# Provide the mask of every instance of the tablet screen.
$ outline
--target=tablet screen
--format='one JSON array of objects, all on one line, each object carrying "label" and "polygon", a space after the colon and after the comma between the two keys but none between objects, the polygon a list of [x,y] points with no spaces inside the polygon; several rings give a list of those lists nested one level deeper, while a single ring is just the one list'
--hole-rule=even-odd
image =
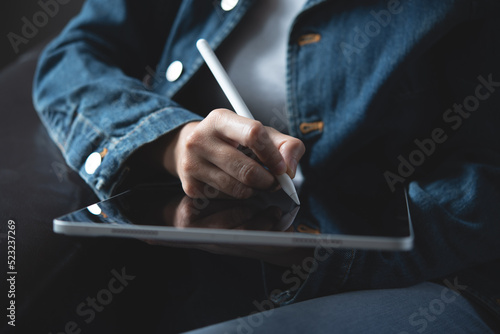
[{"label": "tablet screen", "polygon": [[[55,222],[112,226],[118,231],[125,233],[128,226],[157,227],[168,227],[170,232],[195,230],[230,231],[241,234],[260,231],[267,233],[263,237],[273,234],[287,234],[294,238],[299,235],[308,235],[302,242],[315,243],[315,237],[322,238],[338,239],[342,237],[379,238],[378,240],[400,240],[411,236],[411,225],[404,189],[388,198],[363,202],[350,198],[344,194],[329,194],[327,201],[323,196],[301,193],[302,206],[297,206],[282,190],[271,193],[262,192],[247,200],[243,200],[212,198],[192,199],[186,196],[178,186],[150,186],[139,187],[109,199],[56,219]],[[217,241],[217,236],[212,236],[210,240]],[[129,230],[132,234],[138,230]]]}]

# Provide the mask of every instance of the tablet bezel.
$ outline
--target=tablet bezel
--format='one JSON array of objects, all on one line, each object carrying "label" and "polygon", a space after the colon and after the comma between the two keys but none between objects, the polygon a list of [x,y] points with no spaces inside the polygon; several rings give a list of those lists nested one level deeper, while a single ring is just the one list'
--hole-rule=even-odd
[{"label": "tablet bezel", "polygon": [[[407,251],[413,248],[414,234],[407,191],[405,187],[404,194],[409,235],[401,237],[354,235],[344,234],[312,234],[295,232],[263,231],[229,229],[197,228],[193,227],[187,228],[181,228],[169,226],[136,225],[130,224],[112,224],[89,222],[72,222],[62,220],[67,214],[53,220],[53,232],[74,236],[109,237],[119,237],[166,241],[176,243],[203,243],[240,244],[262,246],[322,247],[327,248],[346,248],[380,250]],[[126,195],[134,189],[111,198],[110,199]]]}]

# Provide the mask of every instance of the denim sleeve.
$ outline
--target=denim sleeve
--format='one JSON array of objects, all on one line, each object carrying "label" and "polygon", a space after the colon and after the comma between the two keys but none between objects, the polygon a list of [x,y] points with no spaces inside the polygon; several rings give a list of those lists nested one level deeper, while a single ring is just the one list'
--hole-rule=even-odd
[{"label": "denim sleeve", "polygon": [[[157,63],[178,6],[177,1],[139,1],[122,0],[109,3],[96,0],[89,0],[84,5],[81,12],[45,50],[40,58],[34,82],[33,97],[35,107],[50,135],[57,144],[70,167],[77,171],[101,198],[109,197],[118,183],[127,160],[138,148],[187,122],[200,119],[199,116],[184,109],[170,99],[146,89],[140,78],[147,72],[148,65]],[[86,158],[93,152],[101,152],[102,162],[92,174],[85,170]]]}]

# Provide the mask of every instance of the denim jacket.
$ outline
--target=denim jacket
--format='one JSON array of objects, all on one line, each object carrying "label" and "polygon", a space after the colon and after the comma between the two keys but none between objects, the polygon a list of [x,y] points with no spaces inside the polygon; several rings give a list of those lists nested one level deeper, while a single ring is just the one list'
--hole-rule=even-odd
[{"label": "denim jacket", "polygon": [[[469,272],[458,277],[459,282],[480,272],[489,272],[471,281],[484,290],[476,294],[498,313],[500,308],[499,278],[500,236],[500,77],[499,2],[491,0],[349,1],[309,0],[295,20],[290,31],[287,55],[287,108],[290,134],[302,140],[306,146],[306,153],[301,161],[307,189],[317,189],[318,201],[311,197],[306,205],[321,214],[321,207],[329,207],[328,194],[334,190],[359,201],[366,201],[390,194],[399,186],[408,186],[417,244],[412,252],[334,251],[303,284],[300,289],[282,294],[280,304],[344,290],[403,286],[460,272]],[[234,8],[222,9],[220,1],[117,0],[112,2],[88,0],[80,13],[47,48],[40,59],[34,83],[34,104],[48,131],[63,153],[68,164],[104,199],[114,193],[129,171],[127,160],[137,149],[187,122],[202,119],[199,103],[202,93],[191,88],[206,69],[194,43],[204,37],[216,51],[255,1],[239,0]],[[87,159],[95,151],[101,158],[93,168],[85,169]],[[150,77],[146,85],[142,82],[145,75]]]}]

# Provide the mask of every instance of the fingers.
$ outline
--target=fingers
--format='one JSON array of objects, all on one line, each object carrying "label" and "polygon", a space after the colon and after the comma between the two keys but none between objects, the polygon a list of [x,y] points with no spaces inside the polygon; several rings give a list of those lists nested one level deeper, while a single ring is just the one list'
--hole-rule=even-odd
[{"label": "fingers", "polygon": [[246,155],[232,146],[225,144],[225,142],[219,139],[214,139],[214,143],[205,147],[205,149],[197,153],[202,157],[216,166],[236,180],[248,186],[256,189],[265,190],[269,189],[275,182],[275,178],[272,174],[256,161]]},{"label": "fingers", "polygon": [[287,170],[286,172],[291,178],[295,177],[297,167],[300,160],[305,152],[305,146],[302,141],[298,139],[284,134],[278,131],[273,128],[268,128],[269,136],[272,142],[273,146],[277,147],[287,166]]},{"label": "fingers", "polygon": [[220,197],[219,191],[231,197],[242,199],[251,197],[253,194],[253,188],[241,182],[216,166],[206,161],[202,161],[200,164],[194,163],[192,167],[185,167],[184,172],[182,172],[187,174],[182,182],[184,191],[190,198],[211,198]]},{"label": "fingers", "polygon": [[213,123],[213,129],[220,137],[230,141],[235,142],[251,149],[265,166],[269,169],[272,174],[279,175],[285,173],[287,169],[284,159],[277,148],[273,145],[268,132],[268,128],[264,126],[260,122],[242,117],[226,109],[216,109],[208,116]]},{"label": "fingers", "polygon": [[[259,122],[239,116],[231,111],[224,109],[218,109],[209,114],[203,121],[188,128],[190,132],[180,131],[175,150],[175,169],[183,185],[184,190],[187,195],[194,198],[201,197],[219,197],[219,195],[208,196],[204,193],[207,189],[215,189],[228,196],[243,199],[252,196],[254,189],[268,190],[276,184],[275,175],[280,175],[286,172],[294,178],[298,162],[304,153],[305,149],[301,141],[295,138],[283,134],[269,127],[265,127]],[[249,148],[266,168],[236,148],[240,145]]]}]

